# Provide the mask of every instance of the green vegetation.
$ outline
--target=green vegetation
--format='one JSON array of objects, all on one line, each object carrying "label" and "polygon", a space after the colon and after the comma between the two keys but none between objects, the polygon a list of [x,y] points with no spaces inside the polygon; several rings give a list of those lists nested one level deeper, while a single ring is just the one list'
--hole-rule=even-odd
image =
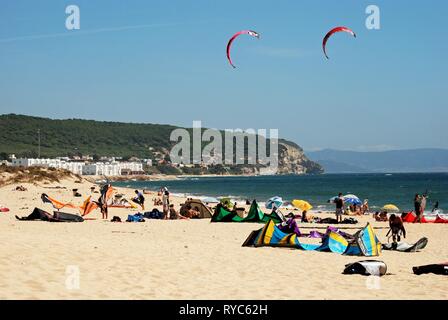
[{"label": "green vegetation", "polygon": [[[178,127],[167,125],[109,122],[74,119],[60,120],[12,114],[0,115],[0,160],[6,159],[8,154],[14,154],[18,157],[38,157],[38,129],[40,133],[40,157],[72,156],[91,155],[95,161],[104,156],[109,156],[121,157],[125,160],[131,157],[146,158],[155,160],[164,159],[169,160],[169,151],[176,142],[170,142],[171,132]],[[231,166],[227,167],[219,166],[210,167],[207,172],[202,168],[174,168],[170,166],[156,164],[155,168],[147,169],[148,173],[179,174],[202,174],[206,173],[219,174],[240,174],[254,171],[254,166],[246,165]],[[310,173],[320,173],[321,167],[305,158],[297,160],[307,162],[307,166],[311,167]],[[302,153],[301,148],[295,143],[280,139],[279,142],[296,148]],[[283,145],[279,145],[280,151],[284,149]],[[193,129],[187,129],[191,135]],[[204,146],[208,142],[202,142]]]}]

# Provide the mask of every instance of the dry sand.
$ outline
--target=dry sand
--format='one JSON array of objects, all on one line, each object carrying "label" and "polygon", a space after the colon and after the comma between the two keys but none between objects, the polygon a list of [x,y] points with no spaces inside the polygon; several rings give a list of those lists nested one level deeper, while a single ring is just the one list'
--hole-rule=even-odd
[{"label": "dry sand", "polygon": [[[343,256],[333,253],[311,252],[282,248],[248,248],[240,246],[252,230],[260,228],[261,224],[211,223],[207,220],[171,221],[148,220],[144,223],[113,223],[102,220],[97,210],[89,216],[98,219],[77,223],[52,223],[37,221],[17,221],[14,216],[28,215],[35,206],[51,212],[51,205],[41,203],[40,195],[44,192],[59,200],[80,204],[84,198],[73,198],[71,188],[78,188],[83,195],[90,194],[91,183],[85,181],[79,184],[70,179],[59,183],[35,185],[25,184],[26,192],[12,191],[16,185],[10,185],[0,188],[0,204],[9,207],[12,211],[0,214],[0,275],[0,299],[350,299],[448,299],[448,282],[446,276],[426,275],[417,276],[412,273],[412,266],[448,261],[448,225],[418,224],[406,225],[409,234],[406,241],[411,243],[423,236],[429,237],[429,244],[422,252],[414,253],[384,252],[377,258],[387,263],[389,275],[379,278],[341,274],[345,264],[364,259],[360,257]],[[385,228],[376,230],[379,240],[386,241],[386,224],[374,222],[367,216],[360,218],[359,228],[370,222],[376,227]],[[114,215],[120,216],[124,221],[128,214],[136,212],[129,209],[110,209],[109,219]],[[120,188],[120,192],[132,197],[133,191]],[[79,269],[79,289],[73,279]],[[148,207],[152,208],[150,201],[154,196],[146,195]],[[177,198],[173,201],[178,204],[185,199]],[[68,189],[51,189],[56,186],[63,186]],[[325,227],[307,224],[302,226]]]}]

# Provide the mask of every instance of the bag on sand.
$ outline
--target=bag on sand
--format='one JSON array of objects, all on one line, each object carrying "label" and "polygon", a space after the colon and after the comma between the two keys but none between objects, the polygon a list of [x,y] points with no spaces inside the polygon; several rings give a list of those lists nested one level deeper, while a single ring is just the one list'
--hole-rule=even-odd
[{"label": "bag on sand", "polygon": [[371,260],[365,260],[357,262],[348,264],[344,268],[343,274],[357,274],[369,276],[373,275],[374,276],[382,276],[386,274],[387,270],[387,265],[383,261]]},{"label": "bag on sand", "polygon": [[126,222],[143,222],[146,220],[143,217],[143,215],[139,213],[138,213],[134,215],[128,215],[128,220],[127,218]]},{"label": "bag on sand", "polygon": [[117,216],[114,216],[111,221],[112,222],[122,222],[121,218]]}]

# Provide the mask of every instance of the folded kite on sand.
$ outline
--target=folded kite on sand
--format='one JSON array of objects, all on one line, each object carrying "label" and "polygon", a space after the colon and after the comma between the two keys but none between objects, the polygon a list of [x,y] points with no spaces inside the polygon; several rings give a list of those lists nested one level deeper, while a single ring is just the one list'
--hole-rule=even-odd
[{"label": "folded kite on sand", "polygon": [[[444,215],[440,214],[436,214],[434,215],[425,215],[421,218],[420,223],[434,223],[439,224],[448,223],[448,216],[444,214]],[[406,214],[404,214],[402,218],[403,222],[412,223],[418,223],[416,214],[415,213],[411,211]]]},{"label": "folded kite on sand", "polygon": [[428,242],[428,238],[424,237],[420,239],[414,244],[409,244],[405,242],[401,242],[397,243],[396,244],[392,243],[383,244],[382,247],[383,250],[393,250],[403,252],[416,252],[426,247]]},{"label": "folded kite on sand", "polygon": [[414,274],[419,275],[424,274],[428,274],[430,273],[440,275],[448,275],[448,262],[444,263],[438,264],[433,264],[421,266],[413,267],[413,270]]},{"label": "folded kite on sand", "polygon": [[345,265],[345,270],[344,268],[343,274],[357,274],[369,276],[373,275],[374,276],[382,276],[386,274],[387,270],[387,265],[383,261],[371,260],[365,260],[353,263]]},{"label": "folded kite on sand", "polygon": [[301,243],[296,233],[284,233],[271,219],[263,228],[253,231],[245,241],[242,246],[247,246],[260,247],[264,246],[279,247],[285,247],[299,249],[309,251],[313,251],[332,252],[347,255],[370,256],[378,256],[381,252],[381,244],[375,234],[371,225],[369,224],[348,238],[330,229],[319,244]]},{"label": "folded kite on sand", "polygon": [[76,215],[57,211],[54,211],[53,215],[41,209],[37,208],[35,208],[31,214],[26,217],[21,217],[15,216],[17,220],[26,221],[39,220],[51,222],[82,222],[85,220],[80,216]]}]

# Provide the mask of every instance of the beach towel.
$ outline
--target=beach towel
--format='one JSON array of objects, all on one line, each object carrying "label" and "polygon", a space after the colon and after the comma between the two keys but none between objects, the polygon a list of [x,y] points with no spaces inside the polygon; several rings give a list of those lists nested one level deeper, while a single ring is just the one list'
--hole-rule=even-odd
[{"label": "beach towel", "polygon": [[369,276],[382,276],[386,274],[387,270],[387,265],[383,261],[371,260],[364,260],[358,262],[347,264],[344,269],[343,274],[357,274]]}]

